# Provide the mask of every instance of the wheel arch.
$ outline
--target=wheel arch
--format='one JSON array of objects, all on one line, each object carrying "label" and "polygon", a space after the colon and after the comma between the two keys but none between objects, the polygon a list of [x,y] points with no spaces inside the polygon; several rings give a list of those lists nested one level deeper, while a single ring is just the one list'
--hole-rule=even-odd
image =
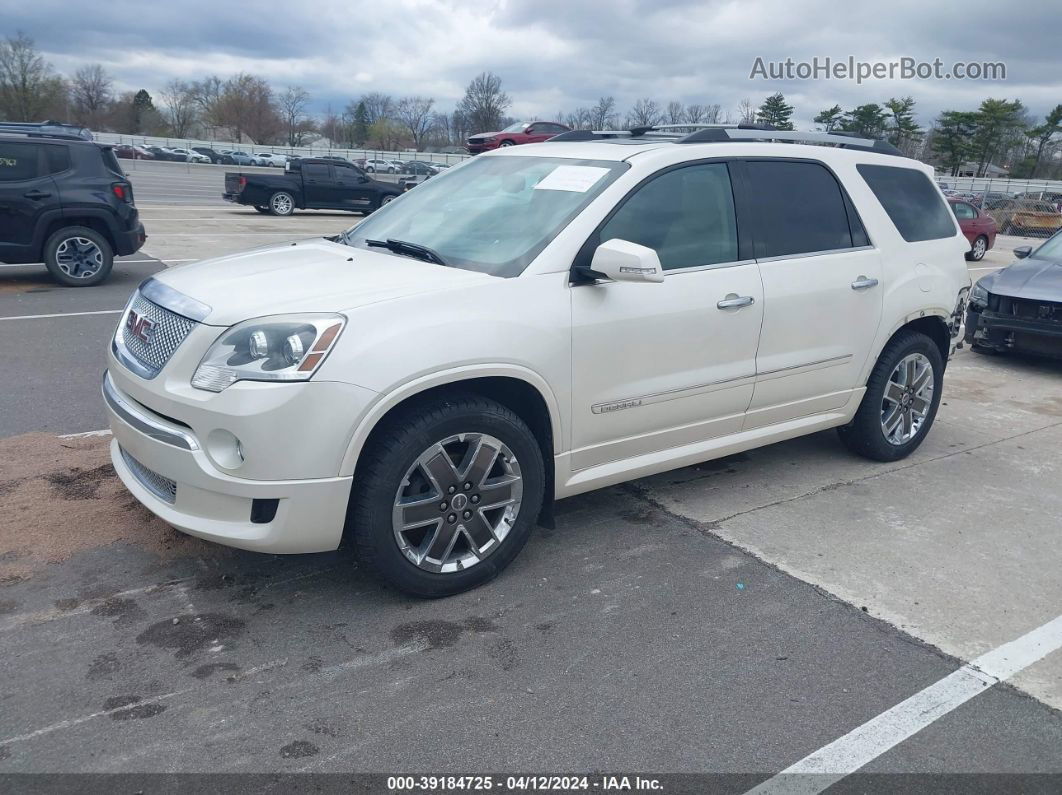
[{"label": "wheel arch", "polygon": [[903,321],[894,327],[877,348],[874,358],[868,360],[868,364],[861,380],[861,385],[865,386],[870,375],[886,347],[899,335],[911,330],[917,331],[926,335],[936,343],[946,367],[951,349],[951,334],[948,324],[949,313],[940,309],[928,309],[906,317]]},{"label": "wheel arch", "polygon": [[354,430],[341,466],[340,474],[356,476],[358,462],[363,451],[372,443],[375,433],[386,427],[387,419],[412,405],[440,399],[449,394],[471,393],[497,401],[513,411],[525,421],[540,445],[545,469],[545,487],[540,523],[551,527],[555,486],[554,455],[556,450],[562,448],[561,417],[557,401],[547,382],[536,373],[526,368],[479,366],[470,369],[437,373],[413,380],[380,395],[380,399],[370,407]]},{"label": "wheel arch", "polygon": [[86,227],[100,234],[107,242],[111,246],[112,252],[116,253],[117,243],[111,219],[102,212],[95,212],[87,210],[81,210],[53,217],[44,228],[41,243],[42,247],[54,233],[64,228],[78,226]]}]

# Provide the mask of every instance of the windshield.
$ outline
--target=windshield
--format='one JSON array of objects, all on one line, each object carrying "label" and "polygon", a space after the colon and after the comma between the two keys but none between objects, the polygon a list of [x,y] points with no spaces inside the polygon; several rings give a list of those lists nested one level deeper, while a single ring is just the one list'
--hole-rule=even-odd
[{"label": "windshield", "polygon": [[1032,253],[1033,258],[1045,260],[1062,261],[1062,233],[1056,233]]},{"label": "windshield", "polygon": [[517,132],[522,131],[524,127],[529,123],[525,122],[517,122],[504,128],[501,132]]},{"label": "windshield", "polygon": [[481,156],[435,176],[372,214],[366,221],[346,232],[340,241],[361,248],[375,247],[365,241],[399,241],[434,251],[447,265],[506,277],[519,275],[538,253],[591,201],[629,166],[624,162],[538,157],[504,156]]}]

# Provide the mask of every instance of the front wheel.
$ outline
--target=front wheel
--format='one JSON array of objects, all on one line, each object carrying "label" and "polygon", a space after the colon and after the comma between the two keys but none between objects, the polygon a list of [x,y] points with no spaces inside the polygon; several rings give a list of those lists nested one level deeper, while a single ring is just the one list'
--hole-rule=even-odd
[{"label": "front wheel", "polygon": [[104,281],[110,274],[113,264],[113,251],[109,243],[100,233],[88,227],[74,226],[59,230],[50,236],[44,245],[44,258],[46,267],[54,279],[65,286],[77,287],[94,286]]},{"label": "front wheel", "polygon": [[273,194],[270,199],[269,208],[272,214],[279,216],[289,216],[293,214],[295,207],[295,203],[291,194],[281,191]]},{"label": "front wheel", "polygon": [[542,452],[537,440],[520,417],[497,402],[473,395],[456,395],[402,412],[377,433],[358,463],[348,521],[358,559],[371,571],[400,590],[419,597],[436,598],[460,593],[493,579],[515,558],[529,537],[543,501],[545,479]]},{"label": "front wheel", "polygon": [[510,147],[514,145],[514,142],[510,140],[508,140],[500,142],[500,147]]},{"label": "front wheel", "polygon": [[988,249],[988,242],[986,237],[982,235],[977,237],[972,245],[971,250],[966,255],[966,259],[970,261],[981,261],[984,257]]},{"label": "front wheel", "polygon": [[852,423],[838,429],[841,439],[850,450],[870,459],[881,461],[894,461],[906,457],[921,444],[933,423],[940,400],[943,381],[944,360],[934,340],[919,332],[907,331],[899,335],[886,346],[868,379],[866,392]]}]

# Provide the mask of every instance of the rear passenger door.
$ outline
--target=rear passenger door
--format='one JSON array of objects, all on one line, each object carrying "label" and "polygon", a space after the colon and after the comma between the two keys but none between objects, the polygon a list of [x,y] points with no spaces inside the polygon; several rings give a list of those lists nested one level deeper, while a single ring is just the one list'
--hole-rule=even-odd
[{"label": "rear passenger door", "polygon": [[303,165],[301,171],[303,180],[304,200],[307,207],[316,208],[331,208],[336,206],[335,187],[331,166],[318,163],[308,163]]},{"label": "rear passenger door", "polygon": [[807,160],[758,159],[745,161],[757,257],[764,290],[764,316],[756,362],[757,379],[744,428],[755,428],[842,407],[849,399],[874,342],[882,314],[883,272],[880,254],[871,244],[851,201],[832,172],[822,162]]}]

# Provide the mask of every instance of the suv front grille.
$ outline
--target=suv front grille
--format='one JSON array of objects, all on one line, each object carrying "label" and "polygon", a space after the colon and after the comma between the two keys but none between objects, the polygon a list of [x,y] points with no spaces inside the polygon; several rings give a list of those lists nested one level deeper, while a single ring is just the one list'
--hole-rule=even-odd
[{"label": "suv front grille", "polygon": [[998,312],[1004,314],[1019,318],[1047,322],[1062,323],[1062,303],[1004,297],[1000,297]]},{"label": "suv front grille", "polygon": [[[142,375],[151,378],[158,374],[197,323],[187,318],[170,311],[148,300],[138,292],[122,320],[115,338],[115,345],[138,362],[144,370]],[[139,334],[136,329],[131,327],[140,318],[150,323],[150,333],[142,327]]]},{"label": "suv front grille", "polygon": [[175,503],[177,490],[177,485],[175,481],[159,474],[146,467],[134,458],[123,448],[119,447],[123,459],[138,482],[159,499],[171,505]]}]

